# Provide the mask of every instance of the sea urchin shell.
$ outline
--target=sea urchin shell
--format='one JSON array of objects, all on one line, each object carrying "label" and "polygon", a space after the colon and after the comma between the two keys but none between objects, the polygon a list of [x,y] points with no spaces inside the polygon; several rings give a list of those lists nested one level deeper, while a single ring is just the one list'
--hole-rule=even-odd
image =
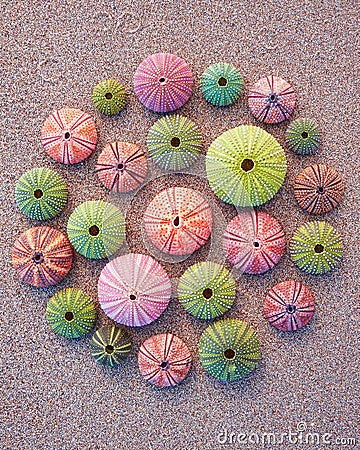
[{"label": "sea urchin shell", "polygon": [[127,95],[126,91],[123,85],[116,80],[108,79],[110,80],[105,80],[96,85],[93,91],[92,99],[96,108],[102,113],[107,115],[111,115],[119,113],[125,106]]},{"label": "sea urchin shell", "polygon": [[97,330],[92,337],[90,344],[90,351],[95,360],[101,365],[113,367],[124,361],[128,356],[131,350],[132,345],[129,333],[123,328],[107,325]]},{"label": "sea urchin shell", "polygon": [[305,118],[301,118],[291,122],[287,130],[285,137],[287,145],[294,153],[304,156],[307,155],[311,155],[315,153],[319,147],[321,143],[321,135],[319,129],[317,125],[313,120]]}]

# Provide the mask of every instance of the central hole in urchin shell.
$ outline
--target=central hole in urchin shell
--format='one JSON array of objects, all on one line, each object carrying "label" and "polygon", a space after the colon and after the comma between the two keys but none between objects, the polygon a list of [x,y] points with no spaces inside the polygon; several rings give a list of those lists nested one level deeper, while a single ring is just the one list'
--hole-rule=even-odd
[{"label": "central hole in urchin shell", "polygon": [[105,350],[107,354],[112,354],[114,352],[114,348],[113,346],[109,344],[110,345],[106,345]]},{"label": "central hole in urchin shell", "polygon": [[317,193],[322,194],[324,193],[324,187],[323,186],[319,186],[317,189]]},{"label": "central hole in urchin shell", "polygon": [[248,172],[252,170],[254,166],[254,164],[253,160],[247,158],[243,160],[241,164],[241,169],[245,171],[246,172]]},{"label": "central hole in urchin shell", "polygon": [[89,234],[92,236],[96,236],[98,235],[100,231],[98,226],[96,225],[92,225],[89,229]]},{"label": "central hole in urchin shell", "polygon": [[180,138],[178,137],[173,137],[170,142],[172,147],[175,147],[176,148],[180,146]]},{"label": "central hole in urchin shell", "polygon": [[136,295],[132,294],[130,294],[129,298],[131,298],[129,299],[133,301],[137,299]]},{"label": "central hole in urchin shell", "polygon": [[159,82],[161,85],[165,85],[166,84],[166,80],[165,77],[161,77],[159,78]]},{"label": "central hole in urchin shell", "polygon": [[36,199],[40,199],[43,195],[43,191],[40,189],[36,189],[34,192],[34,196]]},{"label": "central hole in urchin shell", "polygon": [[40,252],[35,252],[33,256],[33,262],[34,260],[35,264],[39,264],[43,262],[44,260],[43,254]]},{"label": "central hole in urchin shell", "polygon": [[124,163],[121,162],[117,164],[117,170],[124,170]]},{"label": "central hole in urchin shell", "polygon": [[288,305],[286,308],[286,312],[290,314],[291,314],[295,313],[296,309],[296,306],[294,305]]},{"label": "central hole in urchin shell", "polygon": [[226,86],[227,84],[227,79],[223,77],[220,77],[218,81],[218,85],[221,86]]},{"label": "central hole in urchin shell", "polygon": [[228,349],[224,351],[224,356],[227,360],[231,360],[234,359],[235,355],[235,351],[231,349]]},{"label": "central hole in urchin shell", "polygon": [[213,293],[212,289],[210,288],[205,288],[203,291],[203,297],[206,299],[210,299],[212,297]]},{"label": "central hole in urchin shell", "polygon": [[108,92],[105,94],[105,98],[108,100],[111,100],[113,96],[114,95],[110,92]]},{"label": "central hole in urchin shell", "polygon": [[254,241],[253,243],[253,247],[255,248],[259,248],[260,247],[260,243],[258,241]]},{"label": "central hole in urchin shell", "polygon": [[173,226],[177,228],[178,227],[180,226],[180,218],[181,217],[177,216],[173,219]]},{"label": "central hole in urchin shell", "polygon": [[321,244],[316,244],[314,248],[315,253],[318,253],[319,254],[323,252],[324,250],[324,246]]},{"label": "central hole in urchin shell", "polygon": [[271,94],[269,98],[270,98],[270,101],[274,102],[276,99],[276,95],[275,94]]},{"label": "central hole in urchin shell", "polygon": [[64,134],[64,138],[65,140],[69,140],[71,135],[69,131],[66,131]]},{"label": "central hole in urchin shell", "polygon": [[160,368],[163,370],[168,370],[169,366],[169,365],[168,361],[165,361],[165,360],[160,363]]},{"label": "central hole in urchin shell", "polygon": [[307,139],[308,137],[308,132],[304,131],[301,133],[301,137],[304,139]]},{"label": "central hole in urchin shell", "polygon": [[74,318],[74,316],[72,312],[70,311],[69,311],[65,313],[65,319],[69,322],[73,320]]}]

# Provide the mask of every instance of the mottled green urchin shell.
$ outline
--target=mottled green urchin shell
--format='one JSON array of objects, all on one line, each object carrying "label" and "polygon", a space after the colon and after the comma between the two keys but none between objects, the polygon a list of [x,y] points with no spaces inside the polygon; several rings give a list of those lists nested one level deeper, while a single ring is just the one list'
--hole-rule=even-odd
[{"label": "mottled green urchin shell", "polygon": [[219,62],[210,66],[203,73],[200,83],[202,93],[208,102],[216,106],[224,106],[232,104],[238,99],[243,87],[243,80],[238,70],[233,66],[227,63],[223,63]]},{"label": "mottled green urchin shell", "polygon": [[311,155],[315,153],[319,147],[321,143],[321,135],[319,129],[317,125],[313,120],[305,118],[304,119],[300,118],[292,122],[287,129],[285,137],[287,145],[294,153],[305,156],[306,155]]},{"label": "mottled green urchin shell", "polygon": [[333,269],[341,259],[343,251],[343,245],[340,236],[332,225],[324,221],[311,221],[297,228],[290,242],[290,250],[291,258],[296,265],[301,269],[310,274],[323,274]]},{"label": "mottled green urchin shell", "polygon": [[46,168],[35,168],[27,171],[19,178],[16,184],[15,191],[16,201],[21,211],[27,216],[33,219],[40,220],[44,220],[49,219],[57,215],[66,206],[68,192],[65,184],[62,178],[55,172]]},{"label": "mottled green urchin shell", "polygon": [[180,278],[178,288],[178,297],[181,304],[189,313],[198,318],[205,319],[212,319],[222,315],[231,307],[234,301],[236,293],[236,285],[234,280],[227,269],[221,265],[214,262],[200,262],[189,267]]},{"label": "mottled green urchin shell", "polygon": [[46,310],[46,317],[52,329],[58,334],[68,338],[77,338],[88,332],[94,326],[96,312],[94,304],[90,296],[79,289],[73,288],[67,288],[61,290],[49,299]]},{"label": "mottled green urchin shell", "polygon": [[95,332],[90,342],[90,351],[95,360],[100,364],[112,367],[124,361],[128,356],[131,350],[132,345],[129,333],[125,329],[114,326],[104,326]]},{"label": "mottled green urchin shell", "polygon": [[199,353],[200,361],[206,371],[216,378],[223,381],[235,381],[247,375],[254,370],[260,358],[260,342],[254,329],[246,323],[237,319],[226,319],[217,321],[205,329],[200,339],[199,346]]},{"label": "mottled green urchin shell", "polygon": [[216,195],[224,201],[239,207],[258,206],[270,200],[280,188],[284,180],[287,168],[285,152],[276,139],[270,134],[257,126],[243,125],[225,132],[215,139],[209,147],[206,157],[206,173],[211,188]]},{"label": "mottled green urchin shell", "polygon": [[88,201],[80,205],[74,210],[69,219],[67,227],[67,233],[70,241],[74,247],[79,253],[88,258],[98,259],[110,256],[116,252],[125,238],[125,222],[124,217],[120,210],[115,206],[107,202],[100,200],[95,201]]},{"label": "mottled green urchin shell", "polygon": [[150,128],[147,138],[147,145],[150,155],[156,164],[165,170],[180,171],[194,163],[198,156],[202,145],[202,139],[200,131],[194,122],[184,116],[178,115],[169,115],[163,117],[156,121],[154,125]]},{"label": "mottled green urchin shell", "polygon": [[96,85],[93,91],[92,99],[95,106],[100,112],[107,115],[111,115],[119,113],[125,106],[127,95],[125,88],[122,84],[115,80],[105,80]]}]

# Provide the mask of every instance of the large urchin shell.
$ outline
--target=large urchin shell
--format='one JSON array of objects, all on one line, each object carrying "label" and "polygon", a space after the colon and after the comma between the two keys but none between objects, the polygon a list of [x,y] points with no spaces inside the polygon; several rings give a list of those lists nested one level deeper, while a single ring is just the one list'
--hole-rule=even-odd
[{"label": "large urchin shell", "polygon": [[217,321],[204,330],[199,343],[199,355],[200,361],[205,370],[214,377],[222,381],[235,381],[251,373],[255,368],[260,358],[260,342],[254,329],[245,322],[237,319],[227,319]]},{"label": "large urchin shell", "polygon": [[209,147],[206,157],[206,173],[211,188],[217,196],[226,202],[240,207],[257,206],[266,202],[274,196],[283,184],[287,169],[285,153],[278,141],[270,134],[256,126],[242,125],[225,132],[215,139]]},{"label": "large urchin shell", "polygon": [[134,90],[140,101],[143,104],[149,109],[156,112],[167,112],[177,110],[187,102],[191,95],[194,83],[192,74],[190,69],[186,62],[181,58],[168,53],[158,53],[148,57],[139,65],[134,76]]},{"label": "large urchin shell", "polygon": [[80,162],[89,157],[96,147],[97,135],[95,122],[89,114],[78,109],[70,108],[63,108],[52,113],[45,121],[41,133],[41,140],[47,154],[58,162],[66,164],[74,164]]},{"label": "large urchin shell", "polygon": [[191,189],[182,187],[172,187],[162,191],[151,201],[146,210],[144,216],[144,224],[146,233],[152,244],[163,252],[173,255],[187,255],[193,253],[206,243],[211,233],[212,225],[212,214],[209,203],[197,192]]},{"label": "large urchin shell", "polygon": [[292,121],[286,132],[285,138],[287,146],[295,153],[303,156],[307,155],[311,155],[315,153],[318,149],[321,143],[321,134],[319,129],[316,123],[311,119],[305,118],[302,118]]},{"label": "large urchin shell", "polygon": [[97,109],[102,113],[107,115],[111,115],[119,113],[125,106],[127,95],[126,91],[123,85],[116,80],[111,79],[105,80],[96,85],[93,91],[92,98],[94,104]]},{"label": "large urchin shell", "polygon": [[90,348],[91,354],[98,363],[105,366],[113,367],[123,362],[128,356],[132,347],[130,336],[126,329],[114,326],[108,325],[102,327],[95,332],[90,342]]},{"label": "large urchin shell", "polygon": [[171,284],[168,275],[159,263],[149,256],[140,254],[127,254],[116,258],[108,263],[101,272],[98,283],[98,293],[100,306],[109,317],[118,323],[130,326],[142,326],[150,323],[157,319],[163,312],[166,308],[170,300],[171,292]]}]

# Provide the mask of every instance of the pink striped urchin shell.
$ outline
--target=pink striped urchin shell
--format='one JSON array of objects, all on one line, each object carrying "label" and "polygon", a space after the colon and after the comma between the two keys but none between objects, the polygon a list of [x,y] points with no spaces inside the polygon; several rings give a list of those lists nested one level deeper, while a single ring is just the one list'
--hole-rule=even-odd
[{"label": "pink striped urchin shell", "polygon": [[107,145],[99,156],[95,170],[103,184],[109,189],[115,192],[120,193],[129,192],[139,187],[145,180],[147,173],[147,163],[145,153],[138,145],[132,143],[116,141]]},{"label": "pink striped urchin shell", "polygon": [[180,383],[186,376],[190,370],[192,358],[189,349],[181,339],[170,333],[154,335],[146,340],[140,347],[138,355],[138,363],[141,374],[145,379],[151,383],[161,387],[165,387],[174,386]]},{"label": "pink striped urchin shell", "polygon": [[160,264],[151,257],[146,255],[130,253],[116,258],[108,263],[101,272],[98,283],[98,294],[100,305],[108,317],[120,324],[131,326],[142,326],[150,323],[157,319],[166,308],[169,302],[171,294],[171,284],[167,274]]},{"label": "pink striped urchin shell", "polygon": [[284,331],[295,331],[307,324],[314,314],[315,308],[314,300],[308,288],[303,283],[292,280],[288,280],[275,285],[267,294],[264,304],[264,314],[269,323],[278,329]]},{"label": "pink striped urchin shell", "polygon": [[89,157],[96,147],[97,137],[95,122],[89,114],[78,109],[70,108],[63,108],[52,113],[45,121],[41,133],[41,137],[42,143],[48,155],[60,163],[69,164],[74,164],[80,162]]},{"label": "pink striped urchin shell", "polygon": [[191,189],[182,187],[172,187],[162,191],[151,201],[146,210],[144,216],[144,224],[146,233],[152,243],[159,249],[165,253],[173,255],[187,255],[192,253],[204,245],[209,238],[212,226],[212,214],[209,203],[197,192]]},{"label": "pink striped urchin shell", "polygon": [[259,274],[265,272],[270,269],[278,263],[285,249],[286,243],[284,233],[282,227],[276,219],[265,212],[254,210],[241,212],[238,216],[234,217],[228,225],[223,236],[223,248],[226,254],[227,259],[238,269],[245,273],[252,274]]},{"label": "pink striped urchin shell", "polygon": [[140,101],[143,104],[149,109],[156,112],[167,112],[176,110],[182,106],[187,102],[191,95],[194,83],[192,74],[190,69],[186,62],[181,58],[168,53],[157,53],[146,58],[138,67],[134,76],[134,90]]}]

